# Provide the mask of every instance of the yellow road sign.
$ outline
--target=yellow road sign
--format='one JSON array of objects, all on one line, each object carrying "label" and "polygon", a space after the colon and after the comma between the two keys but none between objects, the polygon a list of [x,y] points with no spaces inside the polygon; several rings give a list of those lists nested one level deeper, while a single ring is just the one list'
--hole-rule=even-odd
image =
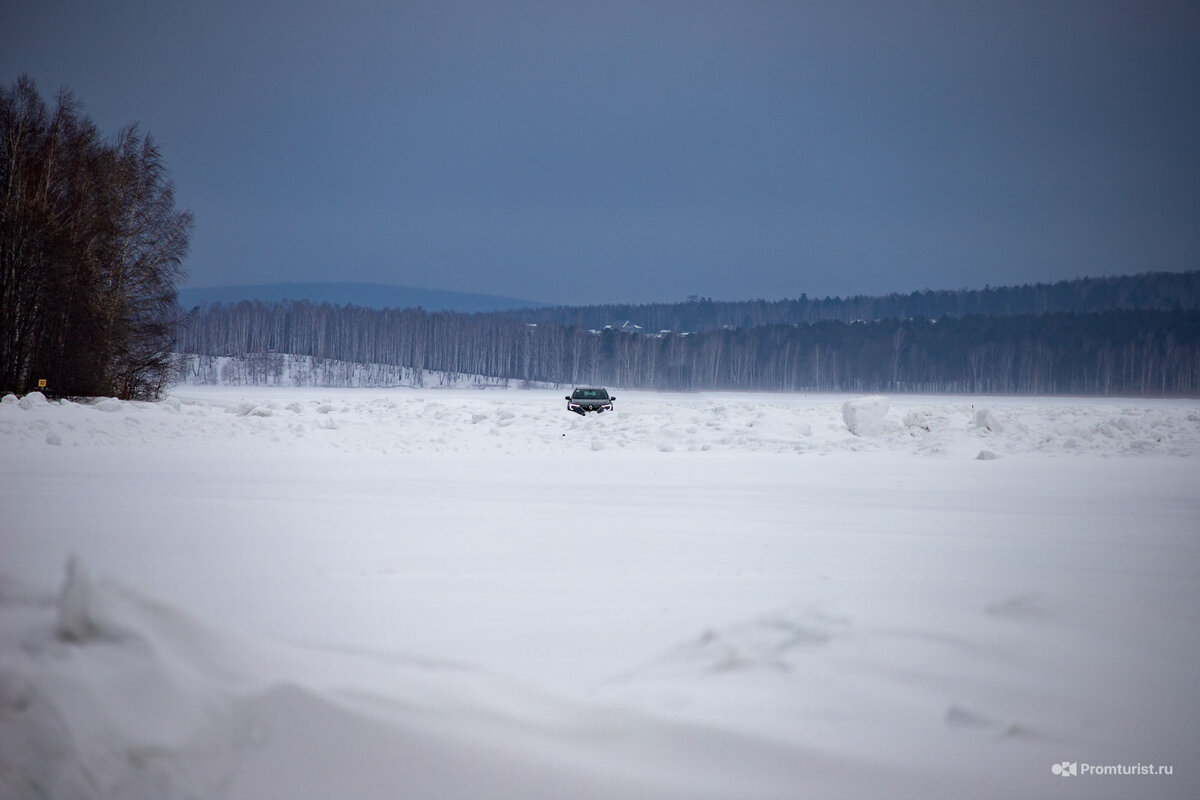
[{"label": "yellow road sign", "polygon": [[47,380],[45,379],[39,379],[38,382],[38,388],[45,388],[47,384]]}]

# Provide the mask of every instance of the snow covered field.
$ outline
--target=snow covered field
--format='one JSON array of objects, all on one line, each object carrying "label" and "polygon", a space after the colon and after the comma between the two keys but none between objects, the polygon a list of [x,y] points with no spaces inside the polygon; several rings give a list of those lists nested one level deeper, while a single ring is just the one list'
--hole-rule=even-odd
[{"label": "snow covered field", "polygon": [[[62,403],[5,397],[0,413],[0,798],[387,798],[1200,797],[1200,696],[1195,691],[1200,649],[1200,401],[637,393],[618,390],[615,413],[584,418],[566,412],[562,390],[271,389],[184,387],[162,403]],[[1171,767],[1172,775],[1095,775],[1095,767]]]}]

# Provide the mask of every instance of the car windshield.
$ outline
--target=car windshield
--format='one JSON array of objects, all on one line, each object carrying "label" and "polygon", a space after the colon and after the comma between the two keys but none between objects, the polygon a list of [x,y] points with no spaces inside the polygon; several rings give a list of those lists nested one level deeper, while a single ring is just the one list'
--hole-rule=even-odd
[{"label": "car windshield", "polygon": [[576,389],[573,394],[573,399],[586,400],[608,400],[608,395],[605,389]]}]

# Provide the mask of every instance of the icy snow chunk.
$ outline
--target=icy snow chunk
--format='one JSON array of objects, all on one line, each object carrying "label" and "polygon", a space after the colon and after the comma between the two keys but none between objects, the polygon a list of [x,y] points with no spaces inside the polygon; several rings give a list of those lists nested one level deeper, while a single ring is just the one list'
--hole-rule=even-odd
[{"label": "icy snow chunk", "polygon": [[999,459],[999,456],[995,452],[986,449],[980,451],[976,457],[976,460],[986,461]]},{"label": "icy snow chunk", "polygon": [[889,409],[889,401],[884,397],[878,395],[859,399],[847,401],[843,404],[842,411],[843,419],[850,432],[859,436],[877,436],[883,434],[886,430],[886,415]]},{"label": "icy snow chunk", "polygon": [[25,410],[30,410],[36,407],[47,405],[47,400],[44,394],[40,392],[35,391],[27,394],[19,400],[20,407]]},{"label": "icy snow chunk", "polygon": [[997,433],[1003,432],[1004,427],[995,414],[989,409],[979,409],[975,415],[975,424],[977,429]]},{"label": "icy snow chunk", "polygon": [[62,438],[58,433],[52,432],[47,434],[46,439],[46,443],[50,445],[62,445]]},{"label": "icy snow chunk", "polygon": [[237,407],[231,410],[239,417],[251,416],[260,417],[267,417],[272,416],[273,412],[270,408],[252,403],[243,401],[239,403]]},{"label": "icy snow chunk", "polygon": [[57,633],[60,638],[78,642],[83,641],[96,632],[96,625],[92,615],[92,602],[93,592],[90,579],[85,568],[77,557],[73,555],[67,560],[65,581],[59,598],[58,611]]},{"label": "icy snow chunk", "polygon": [[903,423],[904,427],[910,429],[918,429],[927,432],[932,432],[932,426],[931,413],[927,410],[911,410],[904,416]]},{"label": "icy snow chunk", "polygon": [[1112,424],[1117,428],[1126,433],[1136,433],[1139,429],[1138,425],[1129,415],[1123,415],[1123,416],[1116,418]]}]

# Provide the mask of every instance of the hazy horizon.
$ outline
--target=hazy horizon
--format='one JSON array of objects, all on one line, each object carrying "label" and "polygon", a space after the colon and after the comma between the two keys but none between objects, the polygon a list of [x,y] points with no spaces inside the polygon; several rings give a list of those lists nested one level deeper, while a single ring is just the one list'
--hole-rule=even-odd
[{"label": "hazy horizon", "polygon": [[694,295],[725,299],[837,296],[1034,283],[1085,277],[1194,269],[1200,262],[1200,105],[1200,6],[1186,2],[903,4],[884,2],[776,4],[673,3],[421,2],[336,8],[309,1],[180,5],[128,0],[104,4],[49,1],[7,5],[0,13],[0,76],[6,86],[28,72],[48,100],[66,85],[107,135],[135,122],[158,139],[177,188],[178,205],[195,213],[187,286],[344,280],[527,298],[551,304],[674,302]]},{"label": "hazy horizon", "polygon": [[[461,292],[428,287],[388,283],[360,281],[318,281],[282,281],[267,283],[241,284],[224,284],[208,286],[185,286],[180,288],[181,293],[191,293],[221,290],[254,289],[275,289],[286,286],[314,286],[331,287],[342,286],[379,287],[437,294],[474,296],[525,302],[545,306],[574,306],[627,305],[633,306],[659,304],[686,303],[698,295],[665,300],[643,301],[631,301],[615,300],[603,302],[559,303],[547,303],[536,298],[522,297],[465,291]],[[742,302],[763,300],[769,302],[800,299],[804,294],[811,298],[849,299],[857,296],[866,297],[884,297],[891,294],[906,295],[928,291],[939,292],[972,292],[1004,288],[1019,288],[1025,284],[1033,285],[1040,283],[1050,285],[1065,281],[1111,278],[1119,275],[1106,276],[1093,275],[1050,281],[1031,281],[1021,284],[958,286],[926,286],[888,292],[871,293],[867,292],[853,292],[843,295],[820,295],[803,292],[788,297],[715,297],[703,296],[704,299],[719,302]],[[1128,277],[1134,277],[1155,271],[1140,273],[1123,273]],[[1200,270],[1180,270],[1181,274]]]}]

